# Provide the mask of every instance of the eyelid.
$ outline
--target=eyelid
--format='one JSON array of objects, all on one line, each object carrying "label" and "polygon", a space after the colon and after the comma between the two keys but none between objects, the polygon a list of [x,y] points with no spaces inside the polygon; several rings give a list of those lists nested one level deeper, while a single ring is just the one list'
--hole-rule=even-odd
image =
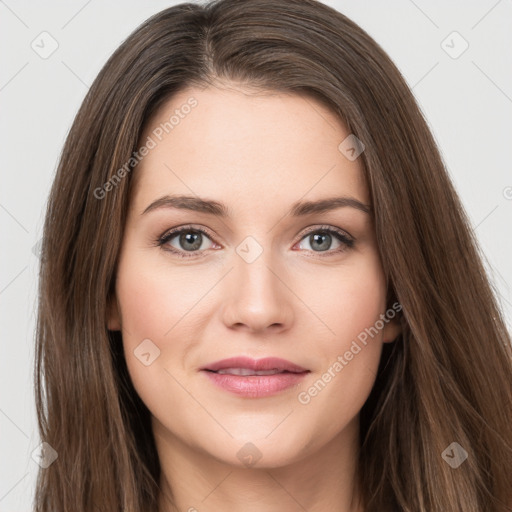
[{"label": "eyelid", "polygon": [[209,229],[202,226],[185,224],[185,225],[176,226],[176,227],[169,229],[159,236],[159,240],[167,238],[171,235],[175,235],[187,230],[200,232],[206,235],[210,238],[214,238],[216,236]]},{"label": "eyelid", "polygon": [[337,227],[330,225],[314,225],[307,228],[306,227],[306,231],[303,231],[300,240],[309,234],[313,232],[322,232],[324,231],[337,233],[354,242],[355,238],[347,231]]}]

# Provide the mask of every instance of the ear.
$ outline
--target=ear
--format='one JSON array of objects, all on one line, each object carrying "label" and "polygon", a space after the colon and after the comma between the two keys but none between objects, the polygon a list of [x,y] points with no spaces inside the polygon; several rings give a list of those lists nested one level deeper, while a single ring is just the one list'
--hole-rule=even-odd
[{"label": "ear", "polygon": [[119,308],[115,294],[111,294],[107,300],[107,329],[113,331],[121,331],[121,320],[119,312]]},{"label": "ear", "polygon": [[383,335],[382,336],[382,341],[385,343],[390,343],[394,342],[397,337],[401,334],[402,330],[399,314],[394,318],[389,320],[385,325],[382,331]]}]

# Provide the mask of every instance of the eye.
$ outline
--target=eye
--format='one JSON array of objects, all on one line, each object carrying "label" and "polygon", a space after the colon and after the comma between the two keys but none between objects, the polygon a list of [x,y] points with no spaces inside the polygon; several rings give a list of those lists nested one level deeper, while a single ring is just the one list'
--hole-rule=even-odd
[{"label": "eye", "polygon": [[[305,240],[309,246],[305,248],[316,253],[327,252],[329,255],[336,254],[354,246],[354,239],[341,230],[327,226],[323,226],[319,227],[316,227],[308,231],[306,234],[300,241]],[[337,243],[339,247],[334,250],[330,250],[333,242]]]},{"label": "eye", "polygon": [[[204,256],[206,249],[212,248],[212,245],[208,246],[207,240],[214,245],[210,235],[202,228],[187,226],[176,228],[166,232],[156,241],[157,245],[161,247],[165,250],[184,258],[198,256]],[[307,232],[296,245],[302,245],[306,241],[309,246],[305,249],[315,253],[326,253],[327,256],[339,253],[353,247],[355,242],[353,238],[345,232],[339,229],[328,226],[317,226]],[[339,246],[331,251],[333,242]],[[301,250],[305,247],[299,247]]]},{"label": "eye", "polygon": [[[205,246],[204,242],[208,240],[212,242],[206,231],[200,228],[194,228],[187,226],[178,229],[174,229],[167,232],[158,239],[157,244],[163,248],[178,255],[180,257],[184,257],[197,256],[199,252],[212,247]],[[192,254],[186,254],[187,252]]]}]

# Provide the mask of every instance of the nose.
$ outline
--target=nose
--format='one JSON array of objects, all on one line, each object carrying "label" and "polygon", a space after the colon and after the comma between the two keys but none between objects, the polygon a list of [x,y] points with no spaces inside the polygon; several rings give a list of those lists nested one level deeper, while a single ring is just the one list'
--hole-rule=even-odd
[{"label": "nose", "polygon": [[294,296],[288,285],[289,278],[285,268],[271,256],[270,251],[265,251],[254,261],[248,262],[237,254],[234,255],[234,267],[225,280],[225,286],[222,316],[226,327],[258,333],[272,332],[276,333],[290,328],[294,317],[293,304]]}]

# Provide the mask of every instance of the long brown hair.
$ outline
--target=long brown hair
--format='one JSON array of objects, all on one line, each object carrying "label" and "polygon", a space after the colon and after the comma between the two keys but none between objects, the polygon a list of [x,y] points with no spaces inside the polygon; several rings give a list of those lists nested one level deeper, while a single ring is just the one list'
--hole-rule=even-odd
[{"label": "long brown hair", "polygon": [[[363,30],[336,10],[313,0],[222,0],[203,4],[180,4],[158,13],[141,25],[112,55],[92,85],[74,121],[63,150],[47,207],[41,263],[35,373],[36,401],[40,435],[58,454],[57,460],[39,473],[35,499],[36,512],[157,511],[160,467],[151,430],[149,412],[133,388],[123,358],[121,333],[106,330],[106,311],[114,289],[116,267],[136,162],[131,161],[146,123],[164,101],[188,86],[207,86],[221,80],[267,90],[301,93],[325,103],[366,146],[361,156],[370,193],[381,259],[389,284],[389,296],[402,304],[402,335],[384,349],[375,386],[361,412],[361,441],[358,474],[366,511],[447,512],[503,512],[512,510],[512,351],[510,338],[481,262],[476,240],[418,105],[400,73],[379,45]],[[468,454],[466,461],[454,469],[442,455],[456,441]]]}]

